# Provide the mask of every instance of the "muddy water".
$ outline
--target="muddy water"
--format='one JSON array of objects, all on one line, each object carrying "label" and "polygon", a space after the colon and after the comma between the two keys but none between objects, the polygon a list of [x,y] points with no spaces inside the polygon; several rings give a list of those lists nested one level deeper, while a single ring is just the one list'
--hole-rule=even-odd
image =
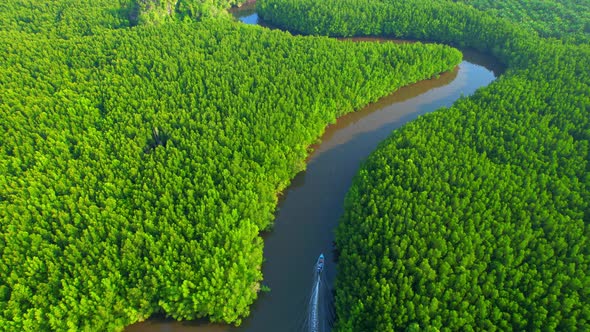
[{"label": "muddy water", "polygon": [[[443,74],[438,79],[428,80],[403,88],[360,111],[342,117],[333,125],[329,126],[308,161],[307,170],[297,175],[290,186],[285,192],[279,204],[273,231],[264,235],[265,246],[264,250],[265,262],[263,266],[264,279],[263,283],[271,288],[270,293],[261,293],[259,299],[251,306],[251,314],[239,328],[202,322],[178,322],[160,319],[154,319],[128,327],[126,331],[162,332],[167,331],[215,332],[228,331],[275,332],[301,331],[306,317],[306,310],[312,286],[312,268],[319,254],[323,252],[326,256],[325,276],[327,289],[331,288],[336,272],[332,249],[333,233],[343,209],[344,197],[361,162],[395,129],[423,114],[451,105],[458,98],[472,94],[475,90],[491,83],[502,70],[493,59],[474,52],[464,51],[464,60],[455,71]],[[246,16],[254,24],[259,21],[254,11]]]}]

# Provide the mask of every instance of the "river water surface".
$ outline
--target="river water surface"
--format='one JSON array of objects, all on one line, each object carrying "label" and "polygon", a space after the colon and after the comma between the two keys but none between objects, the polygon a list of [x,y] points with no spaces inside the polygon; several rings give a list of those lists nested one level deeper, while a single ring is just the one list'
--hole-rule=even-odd
[{"label": "river water surface", "polygon": [[[332,249],[334,230],[343,211],[344,197],[361,162],[394,130],[423,114],[451,105],[458,98],[472,94],[475,90],[492,82],[503,69],[494,59],[475,52],[463,51],[464,60],[455,71],[443,74],[437,79],[427,80],[404,88],[359,111],[342,117],[333,125],[329,126],[308,161],[306,171],[297,175],[284,193],[278,206],[274,228],[270,233],[264,235],[264,245],[263,284],[272,288],[269,293],[260,293],[259,299],[251,306],[251,316],[244,320],[240,328],[203,322],[179,322],[162,319],[153,319],[127,327],[126,331],[133,332],[141,331],[154,332],[174,331],[209,332],[235,331],[266,332],[301,331],[313,282],[312,269],[320,253],[326,254],[325,278],[328,289],[332,286],[336,271]],[[241,20],[250,24],[258,24],[259,20],[252,6],[234,14]]]}]

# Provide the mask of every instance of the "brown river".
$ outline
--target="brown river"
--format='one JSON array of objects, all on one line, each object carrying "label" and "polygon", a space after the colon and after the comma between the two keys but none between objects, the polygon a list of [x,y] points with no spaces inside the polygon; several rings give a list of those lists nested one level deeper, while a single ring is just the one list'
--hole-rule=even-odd
[{"label": "brown river", "polygon": [[[307,170],[297,175],[279,202],[273,231],[263,236],[265,241],[263,270],[264,276],[263,284],[271,288],[270,292],[260,294],[259,298],[251,307],[251,315],[238,327],[208,323],[204,321],[184,322],[154,318],[128,327],[124,331],[131,332],[145,331],[150,332],[214,332],[231,331],[276,332],[303,331],[312,284],[312,270],[319,254],[323,252],[326,257],[324,293],[328,304],[337,267],[334,261],[333,248],[334,230],[343,211],[344,197],[362,161],[394,130],[423,114],[452,105],[455,100],[491,83],[504,70],[494,59],[475,52],[463,51],[464,60],[455,71],[443,74],[439,78],[425,81],[405,87],[357,112],[342,117],[333,125],[329,126],[308,161]],[[252,5],[243,9],[233,14],[244,22],[250,24],[260,24]],[[322,331],[330,331],[327,317],[322,317]]]}]

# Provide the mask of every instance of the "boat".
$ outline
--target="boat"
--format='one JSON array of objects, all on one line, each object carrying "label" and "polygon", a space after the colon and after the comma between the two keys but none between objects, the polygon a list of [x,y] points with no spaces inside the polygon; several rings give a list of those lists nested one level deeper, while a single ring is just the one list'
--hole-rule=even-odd
[{"label": "boat", "polygon": [[320,316],[319,309],[320,291],[322,276],[321,278],[321,273],[324,267],[324,256],[322,252],[318,258],[315,267],[314,286],[312,291],[312,295],[310,303],[309,322],[309,332],[319,332]]},{"label": "boat", "polygon": [[319,274],[322,272],[324,265],[324,256],[322,252],[318,258],[316,265],[316,269],[318,275]]}]

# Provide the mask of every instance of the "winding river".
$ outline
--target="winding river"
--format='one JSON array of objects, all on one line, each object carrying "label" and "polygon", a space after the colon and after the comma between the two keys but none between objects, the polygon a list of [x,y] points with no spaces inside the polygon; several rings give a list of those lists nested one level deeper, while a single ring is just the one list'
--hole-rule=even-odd
[{"label": "winding river", "polygon": [[[173,331],[210,332],[233,331],[272,332],[301,330],[312,285],[312,270],[319,253],[326,254],[325,275],[328,287],[332,286],[336,271],[332,249],[333,233],[343,209],[344,197],[361,162],[395,129],[425,113],[431,112],[441,107],[447,107],[460,97],[472,94],[475,90],[492,82],[504,69],[491,58],[474,52],[464,51],[464,60],[455,71],[443,74],[437,79],[428,80],[404,88],[359,111],[342,117],[334,124],[327,128],[321,142],[309,158],[306,171],[297,175],[282,197],[278,207],[273,231],[264,235],[265,246],[264,250],[265,262],[263,266],[264,279],[263,283],[271,288],[270,292],[260,294],[259,299],[251,306],[251,314],[239,328],[203,322],[179,322],[162,319],[153,319],[130,326],[125,330],[131,332],[141,331],[156,332]],[[253,5],[249,5],[233,14],[247,24],[259,24]]]}]

